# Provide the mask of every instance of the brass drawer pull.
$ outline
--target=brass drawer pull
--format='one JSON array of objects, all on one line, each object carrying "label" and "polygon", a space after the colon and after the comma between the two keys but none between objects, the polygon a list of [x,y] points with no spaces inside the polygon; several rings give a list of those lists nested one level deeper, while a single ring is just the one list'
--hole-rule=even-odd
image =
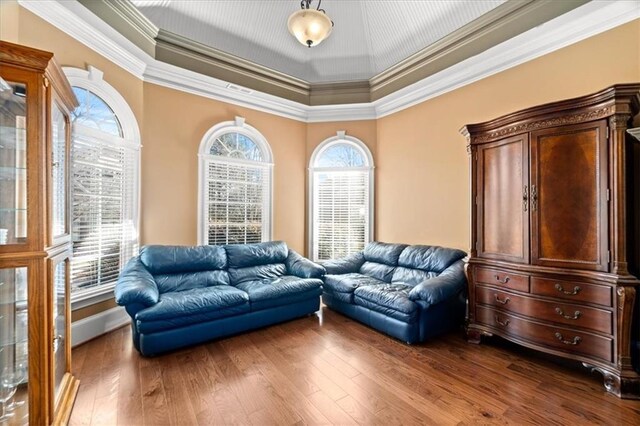
[{"label": "brass drawer pull", "polygon": [[574,316],[568,315],[566,315],[562,309],[558,307],[556,307],[555,310],[556,313],[566,319],[575,320],[579,319],[579,317],[583,314],[579,311],[577,309],[573,315]]},{"label": "brass drawer pull", "polygon": [[571,340],[565,340],[562,334],[556,331],[555,336],[555,337],[564,344],[569,345],[577,345],[582,341],[582,337],[576,336]]},{"label": "brass drawer pull", "polygon": [[573,291],[566,291],[561,284],[557,283],[555,285],[555,289],[559,292],[560,292],[566,295],[576,295],[581,291],[581,287],[576,285],[573,289]]},{"label": "brass drawer pull", "polygon": [[502,280],[501,280],[499,275],[495,275],[495,279],[499,282],[503,284],[507,284],[510,280],[510,277],[506,277]]},{"label": "brass drawer pull", "polygon": [[495,315],[494,320],[495,318],[496,323],[498,323],[500,325],[505,327],[509,325],[510,321],[509,319],[506,319],[503,323],[498,316],[499,315]]},{"label": "brass drawer pull", "polygon": [[500,299],[498,294],[495,294],[495,301],[503,305],[506,305],[510,300],[509,296],[504,299]]}]

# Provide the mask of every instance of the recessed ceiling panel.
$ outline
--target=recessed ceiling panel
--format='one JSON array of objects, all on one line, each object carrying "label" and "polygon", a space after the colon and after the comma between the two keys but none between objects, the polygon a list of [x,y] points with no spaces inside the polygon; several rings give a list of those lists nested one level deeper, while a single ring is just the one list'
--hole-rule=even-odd
[{"label": "recessed ceiling panel", "polygon": [[[300,2],[295,0],[262,1],[250,0],[209,0],[205,1],[163,0],[132,0],[133,4],[158,27],[209,46],[312,83],[338,82],[368,79],[417,52],[502,4],[505,0],[446,1],[323,0],[322,7],[336,24],[331,36],[317,47],[309,48],[302,45],[287,31],[287,20],[290,14],[300,8]],[[317,7],[317,0],[312,2],[312,7]]]}]

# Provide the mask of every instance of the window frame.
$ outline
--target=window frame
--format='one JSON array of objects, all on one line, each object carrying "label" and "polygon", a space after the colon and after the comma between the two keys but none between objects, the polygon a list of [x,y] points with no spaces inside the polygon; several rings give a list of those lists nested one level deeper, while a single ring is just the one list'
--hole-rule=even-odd
[{"label": "window frame", "polygon": [[[307,226],[308,240],[308,244],[307,248],[309,256],[313,261],[318,261],[316,250],[316,238],[314,230],[315,212],[315,177],[316,173],[328,172],[359,171],[367,172],[368,176],[368,200],[365,229],[365,245],[369,242],[374,241],[375,219],[374,210],[375,202],[374,198],[375,190],[374,160],[371,152],[366,144],[357,138],[347,135],[345,131],[338,131],[336,135],[325,140],[318,145],[314,150],[309,160],[308,175],[308,192],[307,196],[308,206],[308,221]],[[321,158],[325,151],[338,144],[346,144],[356,149],[362,154],[365,161],[365,166],[359,167],[320,167],[316,166],[317,161]]]},{"label": "window frame", "polygon": [[[102,99],[113,112],[121,126],[122,134],[122,144],[136,152],[136,159],[134,163],[134,185],[133,193],[135,198],[132,203],[136,239],[139,246],[140,242],[140,204],[141,200],[140,193],[141,147],[141,135],[136,117],[125,98],[112,86],[103,79],[103,72],[96,68],[89,65],[86,70],[73,67],[63,67],[63,71],[71,86],[90,91]],[[71,298],[72,309],[77,309],[112,298],[116,281],[112,283],[100,285],[71,293]],[[105,137],[113,141],[116,137],[105,132]],[[70,197],[73,197],[73,185],[70,185]],[[72,158],[69,165],[71,171],[73,167]],[[121,269],[127,263],[121,261]],[[74,227],[70,223],[70,231]],[[69,211],[72,219],[73,212]]]},{"label": "window frame", "polygon": [[[205,211],[209,201],[205,195],[208,165],[212,161],[227,164],[243,165],[263,167],[267,170],[269,181],[266,188],[267,196],[263,203],[263,215],[267,215],[266,221],[263,218],[262,241],[271,241],[273,237],[273,202],[274,172],[273,153],[267,139],[255,128],[246,123],[244,117],[235,117],[234,121],[226,121],[216,124],[207,131],[200,142],[198,157],[198,192],[197,241],[198,245],[208,245],[208,223],[206,219],[208,215]],[[238,133],[252,140],[262,152],[263,161],[246,160],[209,154],[211,147],[217,138],[228,133]]]}]

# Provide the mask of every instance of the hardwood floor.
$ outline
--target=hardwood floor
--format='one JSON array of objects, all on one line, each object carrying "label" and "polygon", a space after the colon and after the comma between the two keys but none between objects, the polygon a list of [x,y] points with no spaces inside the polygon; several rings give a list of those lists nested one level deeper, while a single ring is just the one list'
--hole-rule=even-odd
[{"label": "hardwood floor", "polygon": [[251,424],[255,425],[318,424],[545,424],[583,425],[588,424],[640,424],[640,401],[621,400],[604,392],[601,377],[573,364],[549,358],[494,338],[478,346],[466,343],[460,331],[421,345],[409,346],[381,334],[324,307],[321,316],[312,316],[152,358],[142,358],[132,346],[129,328],[122,328],[73,349],[74,370],[81,383],[71,420],[71,425]]}]

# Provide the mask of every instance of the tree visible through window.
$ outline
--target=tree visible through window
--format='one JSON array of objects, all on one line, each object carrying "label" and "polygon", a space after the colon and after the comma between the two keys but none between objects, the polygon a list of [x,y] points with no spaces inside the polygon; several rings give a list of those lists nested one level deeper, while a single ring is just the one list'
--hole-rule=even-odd
[{"label": "tree visible through window", "polygon": [[310,170],[312,211],[311,218],[311,249],[313,260],[324,260],[343,257],[363,249],[365,244],[371,240],[372,214],[371,210],[372,176],[372,162],[367,147],[356,139],[332,138],[318,147],[312,157]]},{"label": "tree visible through window", "polygon": [[270,151],[264,138],[255,130],[240,120],[233,124],[223,123],[210,130],[203,140],[201,148],[200,227],[200,241],[204,244],[219,244],[252,243],[270,240],[271,178]]},{"label": "tree visible through window", "polygon": [[137,253],[138,245],[137,219],[139,143],[128,138],[119,119],[112,108],[99,96],[88,88],[73,86],[79,105],[73,113],[73,133],[71,149],[71,168],[73,257],[71,261],[71,289],[77,294],[113,285],[125,263]]}]

